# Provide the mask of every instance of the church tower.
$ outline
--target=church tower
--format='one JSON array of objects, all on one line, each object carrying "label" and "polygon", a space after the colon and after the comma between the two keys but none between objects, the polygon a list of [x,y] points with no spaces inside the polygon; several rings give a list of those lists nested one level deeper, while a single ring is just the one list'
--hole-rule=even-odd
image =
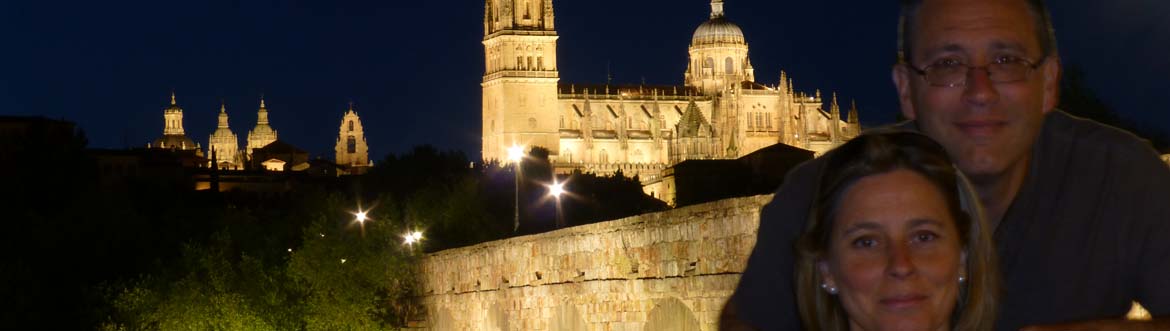
[{"label": "church tower", "polygon": [[196,150],[196,155],[202,155],[199,145],[195,143],[189,138],[185,136],[185,131],[183,127],[183,109],[177,105],[176,96],[172,91],[170,103],[164,110],[164,133],[162,137],[155,139],[152,143],[147,145],[150,148],[156,148],[178,150]]},{"label": "church tower", "polygon": [[249,131],[248,136],[248,141],[246,149],[247,158],[250,160],[254,149],[262,148],[278,139],[277,132],[269,124],[268,112],[263,97],[261,97],[257,118],[257,123],[253,130]]},{"label": "church tower", "polygon": [[741,29],[725,17],[723,0],[712,0],[710,19],[702,24],[695,30],[689,50],[690,60],[685,77],[686,85],[700,89],[707,95],[714,95],[728,87],[744,81],[754,81],[754,70],[748,57],[748,47]]},{"label": "church tower", "polygon": [[559,140],[557,104],[557,84],[559,80],[556,50],[558,36],[555,30],[552,0],[485,0],[484,26],[485,72],[481,85],[483,90],[482,155],[484,160],[504,160],[507,156],[507,148],[514,145],[546,147],[555,156],[559,151]]},{"label": "church tower", "polygon": [[371,166],[368,155],[368,146],[363,132],[363,128],[359,117],[353,109],[353,104],[350,103],[348,111],[344,114],[339,131],[339,135],[335,147],[335,163],[353,168]]},{"label": "church tower", "polygon": [[238,169],[242,164],[240,161],[238,154],[239,143],[237,135],[232,132],[229,126],[225,105],[221,102],[221,108],[219,112],[217,129],[211,135],[209,139],[209,148],[206,154],[207,156],[215,155],[217,164],[213,166],[220,169]]}]

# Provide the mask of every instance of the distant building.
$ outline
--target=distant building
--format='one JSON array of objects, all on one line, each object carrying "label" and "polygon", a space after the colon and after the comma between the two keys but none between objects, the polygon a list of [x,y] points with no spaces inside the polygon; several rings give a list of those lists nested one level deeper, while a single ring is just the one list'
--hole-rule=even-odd
[{"label": "distant building", "polygon": [[[75,123],[63,120],[55,120],[38,116],[34,117],[14,116],[0,116],[0,154],[11,157],[26,152],[52,153],[61,151],[71,147],[78,148],[83,146],[72,146],[78,138]],[[36,148],[36,151],[29,151],[30,148]]]},{"label": "distant building", "polygon": [[254,169],[262,169],[272,171],[302,171],[309,168],[309,153],[281,140],[277,140],[267,145],[253,150],[251,161]]},{"label": "distant building", "polygon": [[1162,159],[1168,163],[1169,165],[1170,163],[1170,154],[1164,154],[1163,156],[1162,154]]},{"label": "distant building", "polygon": [[213,132],[209,138],[208,150],[206,154],[208,158],[216,162],[214,168],[229,170],[238,170],[243,168],[245,156],[239,150],[239,141],[237,135],[230,129],[225,105],[221,102],[221,108],[218,117],[217,129]]},{"label": "distant building", "polygon": [[695,29],[688,49],[689,59],[682,86],[579,84],[560,82],[557,55],[558,35],[554,24],[553,1],[526,2],[487,0],[483,17],[485,66],[482,82],[482,155],[485,160],[505,160],[509,146],[538,146],[548,150],[557,172],[564,173],[576,170],[606,174],[620,170],[626,175],[639,175],[648,192],[662,195],[661,176],[665,168],[688,160],[735,159],[778,143],[822,153],[860,134],[859,115],[854,105],[844,118],[834,92],[831,100],[823,100],[819,91],[812,93],[797,91],[792,80],[782,70],[775,85],[758,83],[743,31],[725,16],[723,0],[712,0],[710,18]]},{"label": "distant building", "polygon": [[172,92],[171,96],[170,105],[164,108],[164,132],[162,137],[156,139],[147,145],[147,148],[191,151],[195,151],[195,155],[202,156],[201,146],[196,143],[185,135],[183,123],[183,109],[177,105],[175,92]]},{"label": "distant building", "polygon": [[368,148],[361,120],[353,108],[353,104],[351,102],[348,110],[344,115],[340,126],[337,140],[335,146],[335,157],[334,162],[338,165],[350,169],[350,172],[357,173],[364,173],[365,169],[373,165],[369,158]]},{"label": "distant building", "polygon": [[665,169],[662,179],[662,194],[655,197],[675,207],[680,207],[730,198],[772,193],[779,187],[788,171],[801,163],[813,158],[815,152],[784,144],[774,144],[737,159],[693,160],[684,161]]}]

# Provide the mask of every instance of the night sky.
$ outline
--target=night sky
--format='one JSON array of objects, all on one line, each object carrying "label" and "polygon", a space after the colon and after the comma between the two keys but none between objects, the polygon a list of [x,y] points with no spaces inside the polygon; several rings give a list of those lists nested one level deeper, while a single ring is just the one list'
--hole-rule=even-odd
[{"label": "night sky", "polygon": [[[422,144],[465,151],[471,158],[479,158],[481,78],[483,71],[482,0],[440,1],[364,0],[358,1],[6,1],[0,4],[0,61],[0,115],[38,115],[75,121],[87,132],[91,147],[119,148],[144,146],[163,132],[162,112],[173,89],[177,92],[188,136],[204,145],[215,126],[220,100],[226,101],[233,131],[243,140],[255,122],[259,96],[265,95],[272,124],[283,140],[330,159],[345,105],[352,99],[365,126],[372,160]],[[727,16],[744,29],[758,81],[773,85],[784,68],[801,91],[838,91],[843,103],[856,98],[865,126],[892,122],[898,107],[888,72],[895,56],[897,1],[728,1]],[[1124,118],[1170,133],[1170,2],[1162,0],[1051,0],[1055,24],[1065,64],[1080,67],[1090,88]],[[561,0],[555,3],[561,82],[605,83],[607,68],[616,83],[682,84],[691,33],[709,16],[708,0],[579,1]]]}]

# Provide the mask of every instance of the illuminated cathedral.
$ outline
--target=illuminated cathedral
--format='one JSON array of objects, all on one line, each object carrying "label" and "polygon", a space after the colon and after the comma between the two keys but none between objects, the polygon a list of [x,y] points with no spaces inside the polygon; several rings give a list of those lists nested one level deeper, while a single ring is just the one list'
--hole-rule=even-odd
[{"label": "illuminated cathedral", "polygon": [[818,155],[859,134],[860,128],[856,106],[852,105],[843,119],[836,95],[824,101],[819,91],[808,93],[796,91],[791,78],[781,71],[776,85],[758,83],[743,31],[726,17],[723,0],[712,0],[710,18],[694,31],[689,48],[688,66],[683,74],[683,86],[580,84],[559,81],[556,32],[552,0],[485,0],[484,23],[485,71],[482,82],[482,153],[484,160],[504,160],[510,146],[541,147],[547,149],[558,173],[576,170],[606,174],[621,171],[628,176],[638,175],[651,194],[664,169],[687,159],[734,159],[778,143],[810,150]]}]

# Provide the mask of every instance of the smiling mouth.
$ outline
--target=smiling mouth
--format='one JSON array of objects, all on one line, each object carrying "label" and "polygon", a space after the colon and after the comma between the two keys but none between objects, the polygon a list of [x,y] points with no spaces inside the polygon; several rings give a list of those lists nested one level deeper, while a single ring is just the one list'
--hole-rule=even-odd
[{"label": "smiling mouth", "polygon": [[957,128],[966,135],[972,137],[985,137],[993,135],[1003,129],[1008,124],[1004,121],[992,120],[973,120],[971,121],[964,121],[955,123],[956,128]]},{"label": "smiling mouth", "polygon": [[925,302],[927,298],[925,295],[900,295],[902,296],[897,296],[885,298],[879,301],[881,304],[889,308],[896,309],[908,308],[916,306]]}]

